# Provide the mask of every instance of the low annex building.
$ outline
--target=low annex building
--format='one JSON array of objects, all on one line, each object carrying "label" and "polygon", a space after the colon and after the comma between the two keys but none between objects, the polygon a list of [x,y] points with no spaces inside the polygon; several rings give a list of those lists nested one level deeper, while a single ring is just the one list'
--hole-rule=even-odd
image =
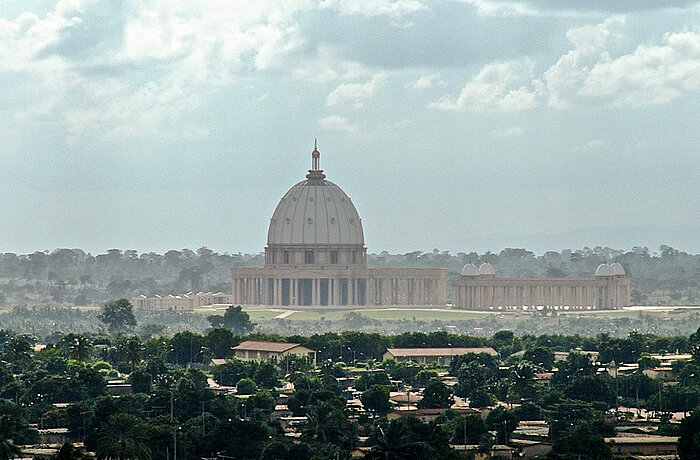
[{"label": "low annex building", "polygon": [[454,356],[457,356],[472,353],[476,354],[485,353],[494,356],[498,354],[493,348],[489,347],[466,348],[462,347],[454,347],[452,348],[390,348],[384,353],[383,358],[384,361],[392,359],[396,361],[412,361],[420,364],[433,363],[440,365],[448,365]]},{"label": "low annex building", "polygon": [[157,295],[150,297],[143,295],[138,296],[132,299],[132,304],[136,309],[151,310],[182,311],[193,310],[196,306],[223,305],[231,304],[231,295],[226,293],[218,292],[214,293],[210,292],[189,292],[182,295],[176,295],[170,294],[163,296]]},{"label": "low annex building", "polygon": [[631,306],[631,282],[621,264],[616,262],[611,264],[603,263],[597,269],[593,278],[498,278],[491,263],[484,263],[478,268],[470,263],[464,266],[460,277],[452,281],[452,289],[453,303],[456,308],[474,310],[539,309],[613,309]]},{"label": "low annex building", "polygon": [[235,358],[244,361],[256,361],[279,360],[285,356],[294,355],[301,357],[311,357],[315,363],[316,352],[297,343],[273,342],[251,341],[246,341],[233,348],[235,354]]},{"label": "low annex building", "polygon": [[315,147],[312,153],[312,167],[304,180],[293,186],[281,199],[270,220],[263,268],[234,268],[232,272],[233,302],[238,305],[315,306],[447,305],[447,269],[418,269],[368,268],[362,223],[359,215],[349,196],[337,185],[327,180],[320,166],[320,153]]}]

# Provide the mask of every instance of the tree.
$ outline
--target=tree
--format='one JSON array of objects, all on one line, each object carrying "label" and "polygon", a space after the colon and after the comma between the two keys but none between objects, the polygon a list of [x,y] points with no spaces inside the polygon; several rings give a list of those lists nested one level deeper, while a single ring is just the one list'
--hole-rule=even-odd
[{"label": "tree", "polygon": [[212,372],[215,380],[221,385],[228,386],[235,386],[240,379],[247,377],[252,377],[253,372],[252,363],[241,361],[242,360],[233,359],[215,367]]},{"label": "tree", "polygon": [[241,395],[251,395],[256,392],[258,388],[255,382],[251,379],[247,378],[242,378],[244,379],[239,380],[236,386],[237,393]]},{"label": "tree", "polygon": [[98,445],[96,453],[98,460],[151,460],[151,451],[144,441],[144,431],[141,427],[138,418],[129,414],[119,413],[109,417],[109,421],[100,428],[99,435]]},{"label": "tree", "polygon": [[690,416],[683,419],[681,423],[680,431],[680,435],[678,443],[678,452],[681,460],[700,459],[700,408],[696,408]]},{"label": "tree", "polygon": [[61,447],[57,453],[50,457],[50,460],[88,460],[93,458],[92,456],[88,456],[82,449],[76,447],[71,443],[64,443]]},{"label": "tree", "polygon": [[451,444],[480,444],[483,436],[488,433],[486,425],[479,415],[473,414],[474,415],[459,416],[455,411],[447,411],[444,416],[448,420],[445,426],[452,436]]},{"label": "tree", "polygon": [[391,406],[389,397],[390,395],[387,386],[375,384],[361,394],[360,399],[365,408],[372,411],[376,415],[382,416],[389,412]]},{"label": "tree", "polygon": [[516,429],[518,422],[517,417],[513,411],[507,410],[500,406],[489,413],[486,420],[486,424],[489,429],[496,431],[496,441],[500,444],[506,444],[511,437],[512,432]]},{"label": "tree", "polygon": [[526,351],[523,356],[523,360],[532,362],[532,363],[542,367],[543,368],[548,371],[552,369],[554,362],[554,353],[550,348],[546,347],[536,347]]},{"label": "tree", "polygon": [[547,456],[548,459],[555,460],[577,460],[583,458],[594,460],[608,460],[613,458],[612,448],[604,441],[602,436],[594,431],[589,424],[584,424],[571,427],[563,431],[560,436],[556,438],[552,445],[552,449]]},{"label": "tree", "polygon": [[88,361],[92,353],[93,346],[91,340],[87,337],[83,335],[74,333],[69,333],[64,336],[56,345],[67,357],[82,362]]},{"label": "tree", "polygon": [[265,388],[272,388],[276,387],[279,383],[278,378],[278,370],[276,365],[271,362],[261,362],[258,366],[253,376],[253,380],[259,385]]},{"label": "tree", "polygon": [[225,328],[233,330],[236,334],[243,335],[247,334],[253,331],[256,324],[251,322],[248,313],[243,311],[241,306],[229,306],[223,316],[217,315],[213,315],[207,316],[207,319],[213,328]]},{"label": "tree", "polygon": [[133,310],[133,307],[131,303],[128,299],[123,298],[118,300],[109,302],[104,305],[101,314],[97,316],[101,322],[105,324],[110,332],[114,333],[135,327],[137,323]]},{"label": "tree", "polygon": [[205,337],[205,343],[213,358],[229,358],[232,354],[232,348],[239,343],[239,342],[230,329],[224,328],[215,328],[208,332],[208,333]]},{"label": "tree", "polygon": [[454,458],[454,453],[449,446],[449,438],[446,432],[434,422],[423,424],[418,418],[410,416],[404,416],[389,423],[380,423],[375,429],[370,437],[372,449],[364,458],[370,460],[411,460],[437,458],[444,459]]},{"label": "tree", "polygon": [[0,415],[0,460],[7,460],[21,456],[21,451],[14,441],[12,422],[9,415],[2,414],[4,415]]},{"label": "tree", "polygon": [[431,409],[438,408],[450,408],[454,401],[450,390],[444,383],[439,380],[432,380],[423,392],[423,399],[418,402],[418,408],[427,408]]},{"label": "tree", "polygon": [[385,372],[368,372],[361,375],[356,382],[355,385],[356,388],[363,391],[368,389],[374,385],[381,385],[390,386],[391,384],[389,378]]}]

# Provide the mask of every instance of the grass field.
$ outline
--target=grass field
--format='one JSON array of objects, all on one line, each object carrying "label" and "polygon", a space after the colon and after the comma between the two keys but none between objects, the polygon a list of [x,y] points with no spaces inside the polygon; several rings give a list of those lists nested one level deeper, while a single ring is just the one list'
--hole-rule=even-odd
[{"label": "grass field", "polygon": [[[243,309],[248,313],[253,321],[260,320],[271,320],[284,314],[284,320],[295,321],[310,321],[323,319],[329,321],[335,321],[342,320],[349,313],[357,313],[368,318],[381,321],[398,321],[405,320],[428,321],[438,320],[445,321],[461,321],[491,317],[514,319],[531,317],[532,312],[486,312],[440,309],[379,308],[343,309],[312,309],[296,310],[283,308],[247,307]],[[661,310],[657,309],[641,310],[626,310],[572,311],[558,313],[560,317],[600,319],[607,318],[638,318],[642,315],[649,315],[661,319],[680,319],[695,312],[700,312],[700,309],[675,309]],[[214,313],[223,313],[223,309],[219,310],[205,309],[197,309],[201,312]]]}]

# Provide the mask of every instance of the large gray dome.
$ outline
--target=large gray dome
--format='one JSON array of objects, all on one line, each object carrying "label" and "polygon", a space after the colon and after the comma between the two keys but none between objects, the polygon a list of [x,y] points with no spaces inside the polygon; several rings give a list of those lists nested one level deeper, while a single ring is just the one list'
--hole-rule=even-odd
[{"label": "large gray dome", "polygon": [[[326,179],[318,167],[318,155],[316,155],[313,169],[309,171],[308,179],[293,186],[283,197],[275,210],[271,219],[268,234],[268,245],[308,245],[364,245],[364,238],[361,220],[356,209],[350,199],[340,187]],[[313,154],[318,154],[316,148]]]}]

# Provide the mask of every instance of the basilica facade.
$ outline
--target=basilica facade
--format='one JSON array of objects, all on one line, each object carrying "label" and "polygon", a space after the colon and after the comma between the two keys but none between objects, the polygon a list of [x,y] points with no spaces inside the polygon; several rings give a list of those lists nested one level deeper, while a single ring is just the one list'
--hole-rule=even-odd
[{"label": "basilica facade", "polygon": [[339,186],[328,180],[320,166],[320,153],[315,147],[312,153],[312,166],[305,179],[293,186],[281,199],[270,220],[263,268],[233,268],[232,303],[244,305],[296,306],[336,306],[447,305],[447,269],[412,269],[368,268],[367,257],[361,218],[351,200]]}]

